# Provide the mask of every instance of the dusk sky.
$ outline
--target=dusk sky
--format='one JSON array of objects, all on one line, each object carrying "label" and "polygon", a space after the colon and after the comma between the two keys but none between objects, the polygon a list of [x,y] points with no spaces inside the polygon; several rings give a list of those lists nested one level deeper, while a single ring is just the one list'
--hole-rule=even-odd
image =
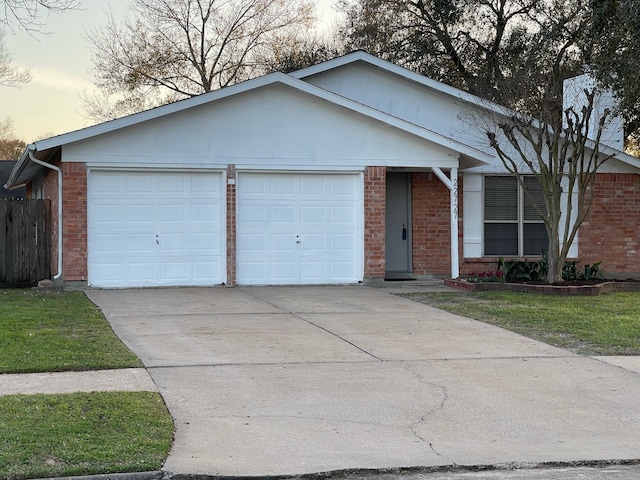
[{"label": "dusk sky", "polygon": [[[82,116],[81,91],[93,89],[87,72],[90,67],[91,50],[84,34],[86,27],[96,28],[106,24],[107,12],[111,9],[116,19],[122,18],[130,0],[82,0],[82,10],[72,11],[57,15],[51,15],[43,19],[45,23],[42,33],[31,36],[22,31],[6,31],[5,40],[8,51],[12,56],[15,64],[29,67],[33,75],[32,81],[21,88],[0,87],[0,121],[10,117],[14,127],[14,136],[29,143],[39,138],[65,133],[88,126],[90,122]],[[318,13],[323,23],[330,23],[335,15],[332,6],[336,0],[318,0]]]}]

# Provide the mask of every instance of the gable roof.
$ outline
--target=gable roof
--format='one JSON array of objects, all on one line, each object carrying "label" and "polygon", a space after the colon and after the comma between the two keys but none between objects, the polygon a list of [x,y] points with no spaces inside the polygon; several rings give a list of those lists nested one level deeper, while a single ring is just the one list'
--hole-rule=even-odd
[{"label": "gable roof", "polygon": [[37,158],[45,161],[62,146],[119,130],[223,99],[262,88],[269,85],[280,84],[365,117],[382,123],[422,139],[454,151],[478,165],[489,163],[493,160],[494,156],[449,137],[410,122],[406,120],[329,91],[288,74],[280,73],[273,73],[218,90],[89,127],[35,142],[27,146],[6,184],[9,189],[18,186],[32,178],[42,167],[30,162],[29,152]]},{"label": "gable roof", "polygon": [[[363,51],[359,50],[337,58],[293,72],[290,75],[296,78],[302,79],[330,71],[348,65],[360,62],[371,66],[376,67],[434,91],[464,102],[471,106],[495,113],[502,116],[509,116],[517,113],[512,109],[427,77],[374,56]],[[599,144],[599,150],[606,155],[610,155],[623,163],[640,170],[640,158],[629,155],[624,152],[603,144]],[[586,146],[591,149],[595,149],[596,141],[588,140]]]},{"label": "gable roof", "polygon": [[[274,73],[253,79],[218,90],[96,125],[35,142],[27,146],[8,179],[6,184],[6,188],[15,188],[30,180],[43,168],[30,161],[30,154],[38,159],[46,161],[64,145],[88,139],[210,103],[271,85],[280,84],[365,117],[385,124],[417,137],[454,151],[474,164],[479,165],[490,163],[497,157],[491,154],[447,136],[388,113],[332,92],[304,80],[309,77],[360,62],[370,65],[426,88],[477,107],[502,115],[508,115],[511,110],[443,83],[421,75],[362,51],[358,51],[309,67],[288,74]],[[640,160],[615,149],[601,145],[600,150],[635,168],[640,169]],[[595,142],[591,142],[591,148],[595,147]]]}]

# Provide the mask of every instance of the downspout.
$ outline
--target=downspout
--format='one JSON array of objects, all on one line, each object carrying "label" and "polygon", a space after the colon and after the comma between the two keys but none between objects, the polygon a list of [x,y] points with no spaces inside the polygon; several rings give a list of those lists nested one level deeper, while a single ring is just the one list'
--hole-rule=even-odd
[{"label": "downspout", "polygon": [[459,250],[458,227],[458,179],[457,181],[458,171],[457,167],[451,168],[449,179],[439,167],[433,167],[432,170],[436,175],[445,185],[450,190],[451,236],[451,275],[453,280],[459,277]]},{"label": "downspout", "polygon": [[62,215],[63,211],[62,204],[62,189],[63,179],[62,170],[57,166],[41,161],[34,156],[35,146],[31,144],[27,147],[28,149],[29,159],[34,163],[43,167],[56,171],[58,178],[58,261],[57,272],[55,276],[53,276],[53,280],[57,280],[61,278],[63,270],[62,269],[62,256],[63,248],[62,244],[63,238],[63,222]]}]

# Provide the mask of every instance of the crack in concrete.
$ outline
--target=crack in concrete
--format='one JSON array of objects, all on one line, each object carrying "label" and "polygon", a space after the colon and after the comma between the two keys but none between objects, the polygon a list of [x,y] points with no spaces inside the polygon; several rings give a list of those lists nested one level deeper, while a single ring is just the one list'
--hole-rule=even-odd
[{"label": "crack in concrete", "polygon": [[411,365],[407,364],[403,368],[412,374],[423,384],[430,387],[435,387],[441,391],[441,399],[440,404],[430,409],[414,423],[409,425],[408,427],[412,434],[423,443],[427,444],[432,452],[437,456],[449,460],[445,455],[436,450],[432,442],[431,442],[417,431],[418,426],[426,421],[427,418],[444,409],[449,396],[447,386],[427,381],[419,372],[413,370]]}]

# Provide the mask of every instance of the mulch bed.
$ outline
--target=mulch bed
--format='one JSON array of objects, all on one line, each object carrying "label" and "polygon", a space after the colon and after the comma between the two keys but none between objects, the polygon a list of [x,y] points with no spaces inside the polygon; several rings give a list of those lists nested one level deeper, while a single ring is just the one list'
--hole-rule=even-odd
[{"label": "mulch bed", "polygon": [[598,295],[617,292],[635,292],[640,291],[640,281],[634,280],[591,280],[573,281],[560,284],[550,285],[539,283],[510,283],[488,282],[470,282],[460,279],[445,279],[444,284],[448,286],[472,292],[489,291],[511,291],[527,293],[540,293],[554,295]]}]

